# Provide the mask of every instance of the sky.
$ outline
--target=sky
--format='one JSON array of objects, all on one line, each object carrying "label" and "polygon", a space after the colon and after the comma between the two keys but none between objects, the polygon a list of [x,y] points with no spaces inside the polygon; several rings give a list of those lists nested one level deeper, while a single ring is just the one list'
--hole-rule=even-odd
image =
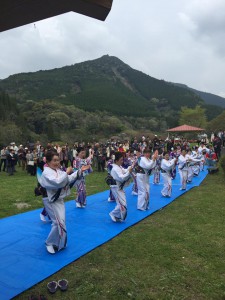
[{"label": "sky", "polygon": [[113,0],[113,6],[107,18],[104,22],[75,13],[69,13],[30,24],[0,33],[0,80],[17,73],[52,69],[74,64],[98,58],[106,54],[117,57],[133,68],[141,71],[153,77],[171,82],[182,83],[201,91],[208,92],[225,97],[225,0]]}]

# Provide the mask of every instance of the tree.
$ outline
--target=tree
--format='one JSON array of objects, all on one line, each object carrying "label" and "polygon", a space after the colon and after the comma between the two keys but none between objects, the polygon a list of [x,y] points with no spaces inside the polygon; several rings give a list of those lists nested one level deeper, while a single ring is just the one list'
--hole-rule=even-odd
[{"label": "tree", "polygon": [[205,128],[207,125],[207,121],[205,111],[206,110],[199,105],[198,104],[195,108],[183,107],[181,107],[180,117],[179,120],[179,124],[181,125],[185,124],[198,127]]},{"label": "tree", "polygon": [[101,121],[99,116],[94,114],[87,114],[87,116],[85,120],[85,124],[84,126],[88,133],[93,134],[97,134],[98,132],[101,128],[100,123],[101,125]]},{"label": "tree", "polygon": [[49,123],[50,122],[54,127],[60,131],[62,130],[69,129],[70,121],[69,117],[64,113],[63,112],[55,111],[47,115],[46,118],[47,123]]},{"label": "tree", "polygon": [[2,124],[0,124],[0,144],[3,145],[3,144],[7,145],[11,142],[13,141],[17,142],[21,142],[22,137],[22,133],[20,129],[13,123],[6,124],[4,123]]},{"label": "tree", "polygon": [[217,132],[218,131],[222,129],[223,130],[224,130],[225,118],[225,112],[224,110],[221,114],[209,122],[207,128],[208,126],[208,130]]}]

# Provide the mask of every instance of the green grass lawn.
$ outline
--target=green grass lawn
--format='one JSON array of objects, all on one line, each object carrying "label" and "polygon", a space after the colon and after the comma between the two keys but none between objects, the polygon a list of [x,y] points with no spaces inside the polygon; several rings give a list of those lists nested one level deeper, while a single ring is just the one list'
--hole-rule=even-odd
[{"label": "green grass lawn", "polygon": [[[199,188],[195,188],[176,200],[170,205],[145,219],[136,225],[128,229],[106,244],[94,250],[86,255],[15,298],[16,299],[28,299],[28,295],[41,293],[48,296],[48,299],[70,300],[81,299],[146,299],[198,299],[225,299],[225,178],[221,170],[218,174],[208,175]],[[4,173],[0,173],[1,190],[0,209],[1,218],[37,208],[42,207],[41,197],[35,198],[33,192],[37,179],[18,170],[15,176],[8,176]],[[104,182],[105,174],[96,172],[87,177],[88,195],[108,188]],[[69,280],[69,289],[65,293],[58,291],[53,295],[48,294],[46,286],[49,281],[61,279],[65,278]],[[21,203],[25,203],[29,206],[24,208]],[[74,199],[73,194],[69,199]],[[22,207],[18,209],[18,203]]]}]

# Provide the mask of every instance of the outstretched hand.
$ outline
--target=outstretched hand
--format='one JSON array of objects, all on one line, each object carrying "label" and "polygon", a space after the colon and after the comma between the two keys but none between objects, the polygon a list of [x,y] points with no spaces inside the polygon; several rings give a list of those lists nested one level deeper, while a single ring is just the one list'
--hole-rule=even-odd
[{"label": "outstretched hand", "polygon": [[152,157],[154,161],[155,160],[157,159],[159,154],[158,155],[158,150],[155,150],[155,151]]},{"label": "outstretched hand", "polygon": [[133,171],[134,165],[133,163],[130,167],[129,165],[128,171],[131,173]]},{"label": "outstretched hand", "polygon": [[81,168],[81,172],[83,172],[90,169],[90,165],[85,165],[87,166],[82,166]]},{"label": "outstretched hand", "polygon": [[73,168],[71,166],[66,169],[66,173],[69,175],[73,172]]}]

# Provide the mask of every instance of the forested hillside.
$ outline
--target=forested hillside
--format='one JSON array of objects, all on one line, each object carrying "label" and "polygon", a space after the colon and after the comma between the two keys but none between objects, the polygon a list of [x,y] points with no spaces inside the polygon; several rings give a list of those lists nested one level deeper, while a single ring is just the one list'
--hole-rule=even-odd
[{"label": "forested hillside", "polygon": [[[166,105],[171,108],[177,110],[182,106],[187,104],[191,107],[203,102],[200,98],[190,91],[182,88],[176,87],[164,81],[153,78],[139,71],[133,69],[115,57],[111,57],[107,55],[95,60],[64,67],[59,69],[29,73],[16,74],[4,80],[0,81],[0,87],[8,93],[14,96],[21,102],[25,100],[31,100],[38,101],[46,99],[51,99],[66,104],[72,104],[87,110],[105,110],[122,115],[133,115],[146,116],[157,115],[158,108]],[[162,102],[157,105],[152,99],[155,98]]]},{"label": "forested hillside", "polygon": [[[178,125],[180,111],[183,106],[193,108],[198,105],[204,107],[208,122],[221,113],[221,108],[207,105],[197,94],[190,90],[149,76],[130,67],[117,58],[106,55],[98,59],[56,69],[51,70],[17,74],[0,81],[0,89],[4,92],[0,99],[1,110],[0,123],[9,126],[15,125],[17,129],[17,138],[33,140],[41,137],[46,140],[73,140],[83,136],[87,139],[94,138],[101,138],[122,133],[131,135],[144,130],[163,132],[169,127]],[[7,133],[0,133],[0,143],[12,137]]]},{"label": "forested hillside", "polygon": [[190,90],[199,96],[204,100],[205,104],[209,105],[213,105],[218,106],[224,108],[225,108],[225,98],[221,97],[222,96],[214,95],[214,94],[201,91],[199,91],[190,87],[189,87],[186,85],[177,83],[173,83],[173,85],[177,86],[182,87],[185,89],[189,89]]}]

